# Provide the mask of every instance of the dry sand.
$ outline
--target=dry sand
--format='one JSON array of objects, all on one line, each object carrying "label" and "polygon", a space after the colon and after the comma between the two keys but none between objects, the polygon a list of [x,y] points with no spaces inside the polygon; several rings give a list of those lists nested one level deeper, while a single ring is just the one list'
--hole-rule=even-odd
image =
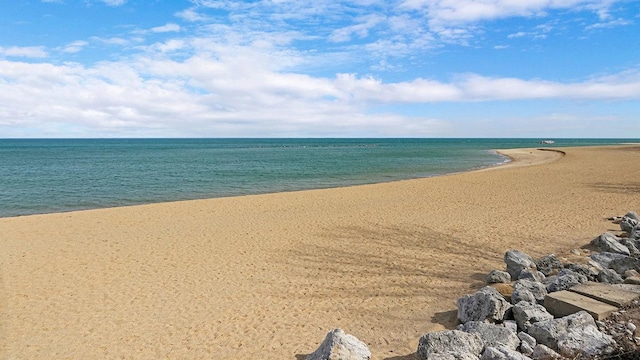
[{"label": "dry sand", "polygon": [[368,343],[375,359],[412,359],[421,334],[455,325],[455,299],[482,286],[487,271],[502,267],[503,252],[514,247],[536,256],[552,252],[564,254],[614,226],[604,218],[640,208],[640,146],[565,148],[566,154],[529,149],[504,152],[522,162],[496,169],[431,178],[355,187],[173,203],[0,219],[0,359],[302,359],[316,348],[328,331],[338,326]]}]

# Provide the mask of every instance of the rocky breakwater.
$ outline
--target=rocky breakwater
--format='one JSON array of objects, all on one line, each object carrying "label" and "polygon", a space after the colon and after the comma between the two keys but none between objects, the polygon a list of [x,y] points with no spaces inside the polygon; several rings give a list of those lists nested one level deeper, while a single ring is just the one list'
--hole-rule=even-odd
[{"label": "rocky breakwater", "polygon": [[[425,334],[420,338],[416,356],[419,360],[502,360],[595,359],[599,358],[640,359],[640,337],[636,337],[636,326],[640,324],[640,216],[630,211],[624,216],[609,218],[620,225],[620,235],[607,232],[593,239],[588,247],[592,249],[572,250],[572,262],[552,254],[536,259],[521,251],[509,249],[504,256],[505,270],[492,270],[487,276],[487,285],[476,292],[459,298],[457,302],[459,325],[456,329]],[[370,359],[371,355],[366,344],[337,328],[329,333],[323,344],[306,359],[361,360]]]},{"label": "rocky breakwater", "polygon": [[[630,212],[623,216],[609,219],[621,225],[621,236],[607,232],[593,239],[588,247],[592,249],[572,250],[574,261],[570,262],[553,254],[536,259],[521,251],[509,249],[504,256],[505,270],[492,270],[486,277],[487,286],[474,293],[459,298],[457,302],[460,325],[454,330],[426,334],[420,339],[417,355],[418,359],[518,359],[635,358],[639,358],[638,345],[640,338],[636,337],[636,326],[640,319],[640,250],[640,219],[636,213]],[[449,340],[449,346],[441,346],[437,339],[468,337],[474,334],[483,346],[462,347]]]}]

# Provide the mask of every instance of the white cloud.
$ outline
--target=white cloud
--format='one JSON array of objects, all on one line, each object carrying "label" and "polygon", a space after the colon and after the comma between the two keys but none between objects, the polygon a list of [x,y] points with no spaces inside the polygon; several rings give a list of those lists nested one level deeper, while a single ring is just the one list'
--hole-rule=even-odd
[{"label": "white cloud", "polygon": [[48,55],[44,47],[40,46],[26,47],[20,47],[14,46],[12,47],[0,47],[0,56],[9,57],[39,58],[46,58]]},{"label": "white cloud", "polygon": [[513,33],[508,35],[508,38],[518,38],[523,37],[527,35],[527,33],[525,32],[519,31],[521,32]]},{"label": "white cloud", "polygon": [[80,51],[86,46],[89,44],[88,42],[79,40],[66,45],[66,46],[62,47],[60,50],[65,53],[76,53]]},{"label": "white cloud", "polygon": [[[458,73],[450,81],[430,79],[427,71],[421,79],[403,72],[414,61],[428,63],[431,59],[422,55],[433,49],[442,49],[443,44],[474,44],[473,39],[484,31],[479,22],[513,16],[542,16],[553,9],[605,11],[609,6],[601,2],[582,0],[524,0],[520,3],[503,0],[406,0],[403,8],[392,8],[399,3],[374,0],[335,1],[331,2],[275,0],[252,2],[193,0],[193,7],[175,14],[179,18],[204,24],[190,24],[189,29],[196,27],[199,38],[189,34],[175,22],[142,31],[132,31],[129,35],[182,31],[179,37],[168,38],[153,44],[143,43],[142,37],[91,37],[92,45],[139,46],[127,48],[138,53],[122,61],[83,65],[75,64],[56,65],[0,60],[0,128],[11,126],[35,129],[83,129],[86,133],[131,136],[359,136],[423,136],[451,134],[452,123],[441,116],[430,116],[405,110],[414,106],[430,107],[445,103],[468,104],[520,101],[640,101],[640,72],[636,70],[570,82]],[[375,77],[347,73],[321,76],[323,65],[353,63],[361,60],[367,66],[337,71],[391,70],[408,80],[389,82]],[[511,39],[541,37],[554,30],[557,24],[549,22],[511,34],[501,33]],[[47,57],[44,47],[0,48],[0,57]],[[76,41],[55,50],[74,54],[88,45],[87,41]],[[332,41],[332,50],[326,51],[317,42]],[[384,15],[372,15],[379,7],[385,7]],[[499,44],[494,49],[505,49],[509,45]],[[313,45],[297,47],[304,40]],[[122,5],[125,1],[113,1],[112,5]],[[228,15],[222,21],[219,12]]]},{"label": "white cloud", "polygon": [[472,0],[405,0],[402,5],[404,8],[424,10],[431,21],[438,24],[449,23],[472,22],[484,20],[490,20],[509,17],[525,17],[544,16],[547,11],[560,9],[575,10],[588,10],[603,14],[607,12],[614,0],[607,1],[597,0],[520,0],[516,1],[510,0],[484,0],[480,1]]},{"label": "white cloud", "polygon": [[336,42],[343,42],[350,41],[354,35],[360,38],[368,37],[369,33],[369,30],[381,23],[384,19],[383,17],[375,15],[371,15],[357,20],[357,24],[340,28],[333,31],[329,37],[329,41]]},{"label": "white cloud", "polygon": [[104,3],[109,6],[120,6],[125,4],[127,0],[100,0]]},{"label": "white cloud", "polygon": [[162,26],[152,28],[150,32],[159,33],[173,32],[177,32],[181,31],[181,27],[177,24],[173,23],[169,23]]},{"label": "white cloud", "polygon": [[181,11],[176,13],[175,16],[184,20],[192,22],[198,22],[205,21],[209,20],[209,17],[200,13],[198,13],[195,9],[191,8]]},{"label": "white cloud", "polygon": [[586,29],[589,30],[596,29],[611,28],[615,27],[626,26],[631,24],[631,22],[627,20],[619,18],[611,20],[604,22],[597,23],[587,26]]},{"label": "white cloud", "polygon": [[103,38],[95,36],[91,37],[91,40],[110,45],[120,45],[122,46],[127,45],[131,42],[129,40],[119,37]]},{"label": "white cloud", "polygon": [[[567,83],[540,80],[482,76],[477,74],[462,74],[447,82],[419,78],[411,81],[385,82],[374,77],[340,73],[334,77],[321,77],[288,71],[287,61],[295,63],[295,54],[259,44],[242,47],[230,44],[213,43],[207,39],[201,39],[210,47],[203,51],[194,40],[179,42],[170,41],[158,45],[149,56],[140,56],[126,62],[106,62],[87,67],[77,64],[58,65],[0,61],[0,126],[23,128],[35,132],[45,129],[79,129],[94,136],[198,136],[337,136],[441,136],[451,130],[451,123],[443,119],[374,110],[380,106],[403,106],[445,103],[476,103],[490,101],[539,100],[640,100],[640,71],[634,70]],[[189,48],[201,49],[197,53],[179,61],[164,57],[161,52]]]}]

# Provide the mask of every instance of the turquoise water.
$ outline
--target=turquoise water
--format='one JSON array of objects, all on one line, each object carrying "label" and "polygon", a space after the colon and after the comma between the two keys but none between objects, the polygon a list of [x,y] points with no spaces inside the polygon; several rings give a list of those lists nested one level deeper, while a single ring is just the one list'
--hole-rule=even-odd
[{"label": "turquoise water", "polygon": [[[540,146],[537,139],[72,139],[6,139],[0,141],[0,217],[4,217],[181,200],[230,196],[345,186],[433,176],[484,167],[506,161],[490,149],[533,147]],[[575,139],[557,140],[555,146],[598,145],[639,141],[631,139]]]}]

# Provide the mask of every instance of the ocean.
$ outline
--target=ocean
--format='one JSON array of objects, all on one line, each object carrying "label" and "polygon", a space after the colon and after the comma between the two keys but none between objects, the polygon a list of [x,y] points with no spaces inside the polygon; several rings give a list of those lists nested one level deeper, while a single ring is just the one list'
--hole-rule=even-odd
[{"label": "ocean", "polygon": [[[161,202],[349,186],[435,176],[486,167],[507,161],[492,149],[540,147],[539,139],[0,139],[0,217],[6,217]],[[545,147],[599,145],[634,142],[638,139],[555,139],[556,143]]]}]

